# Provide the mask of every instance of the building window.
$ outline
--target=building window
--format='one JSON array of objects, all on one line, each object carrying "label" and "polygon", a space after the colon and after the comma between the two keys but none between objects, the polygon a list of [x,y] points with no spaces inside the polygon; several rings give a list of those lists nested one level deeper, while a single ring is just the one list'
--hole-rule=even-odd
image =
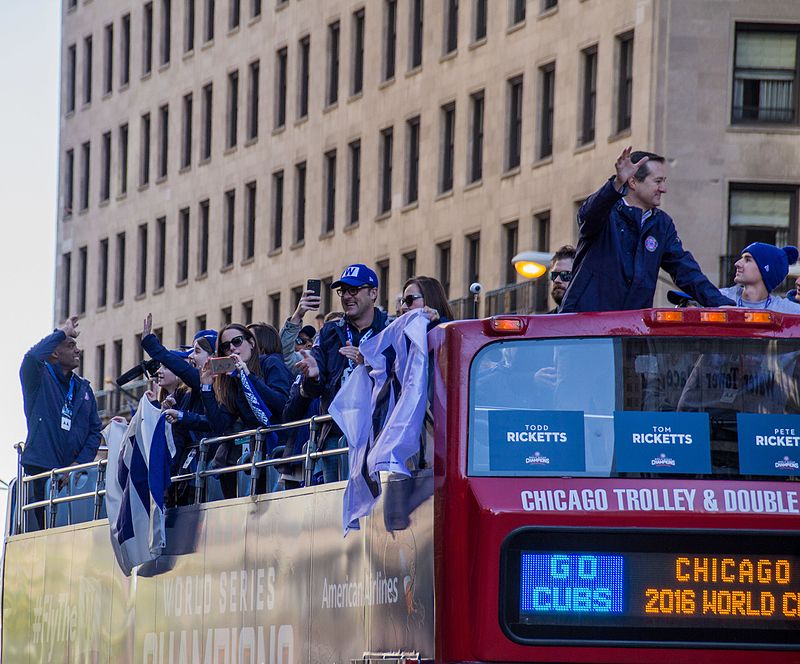
[{"label": "building window", "polygon": [[204,40],[206,43],[212,41],[214,38],[215,5],[215,0],[205,0],[204,25]]},{"label": "building window", "polygon": [[728,256],[723,257],[720,285],[727,286],[732,284],[735,273],[734,263],[739,257],[743,248],[754,242],[762,242],[780,246],[797,243],[797,224],[798,220],[797,189],[793,187],[746,185],[737,185],[731,188],[729,198]]},{"label": "building window", "polygon": [[308,116],[309,104],[310,57],[310,36],[305,36],[299,42],[299,53],[300,69],[298,79],[298,109],[297,116],[299,120]]},{"label": "building window", "polygon": [[240,0],[229,0],[229,31],[237,29],[240,25],[241,13],[241,4]]},{"label": "building window", "polygon": [[305,161],[298,163],[295,167],[295,223],[294,242],[299,243],[304,241],[305,237],[306,206],[306,188],[307,166]]},{"label": "building window", "polygon": [[335,149],[326,152],[324,156],[325,166],[325,191],[324,196],[325,204],[323,214],[324,223],[323,228],[323,233],[332,233],[335,228],[336,186],[337,162],[337,154]]},{"label": "building window", "polygon": [[394,78],[396,66],[396,48],[397,26],[397,4],[396,0],[384,0],[384,25],[383,80],[387,81]]},{"label": "building window", "polygon": [[526,18],[526,8],[527,0],[510,0],[510,16],[509,25],[515,25],[524,22]]},{"label": "building window", "polygon": [[108,280],[109,250],[109,246],[108,239],[103,239],[99,242],[98,269],[98,291],[97,308],[105,308],[107,304]]},{"label": "building window", "polygon": [[332,292],[331,285],[333,282],[333,276],[321,278],[321,292],[320,313],[325,315],[331,311],[332,307]]},{"label": "building window", "polygon": [[232,267],[234,260],[235,215],[235,190],[232,189],[225,192],[224,196],[225,202],[225,219],[223,240],[222,247],[223,252],[222,261],[223,268]]},{"label": "building window", "polygon": [[380,158],[379,181],[379,212],[381,214],[390,212],[392,204],[392,180],[393,158],[393,127],[384,128],[380,133]]},{"label": "building window", "polygon": [[72,283],[72,254],[68,252],[61,257],[61,320],[65,320],[72,315],[72,304],[70,301],[70,286]]},{"label": "building window", "polygon": [[464,290],[468,292],[469,285],[479,281],[480,273],[479,274],[480,260],[480,233],[474,233],[466,237],[466,254],[467,258],[466,265],[466,287]]},{"label": "building window", "polygon": [[283,217],[284,199],[284,173],[282,169],[272,174],[272,195],[273,199],[272,214],[272,249],[275,250],[282,248]]},{"label": "building window", "polygon": [[444,289],[446,297],[450,298],[451,252],[451,245],[450,240],[437,245],[437,277]]},{"label": "building window", "polygon": [[193,133],[193,96],[190,92],[183,97],[182,107],[183,125],[181,148],[181,169],[187,168],[191,165]]},{"label": "building window", "polygon": [[550,10],[556,8],[558,4],[558,0],[541,0],[541,12],[545,12]]},{"label": "building window", "polygon": [[118,304],[124,302],[125,290],[125,281],[126,245],[125,232],[116,235],[116,250],[115,281],[115,303]]},{"label": "building window", "polygon": [[179,252],[178,253],[177,278],[177,283],[183,283],[188,280],[189,270],[190,238],[190,208],[182,208],[179,212],[178,243]]},{"label": "building window", "polygon": [[444,15],[445,19],[444,30],[444,48],[443,50],[445,54],[451,53],[457,50],[458,30],[458,0],[444,0]]},{"label": "building window", "polygon": [[487,28],[488,8],[487,6],[488,0],[473,0],[473,41],[476,42],[480,41],[486,38],[487,34]]},{"label": "building window", "polygon": [[[113,352],[113,376],[121,376],[123,369],[122,361],[123,355],[123,340],[114,340],[112,352]],[[119,405],[119,395],[115,398],[116,406],[113,410],[116,411]],[[163,338],[159,333],[158,337]]]},{"label": "building window", "polygon": [[238,139],[238,99],[239,79],[238,70],[228,73],[228,85],[227,90],[228,94],[227,103],[227,118],[226,147],[229,149],[236,146]]},{"label": "building window", "polygon": [[771,30],[766,26],[744,28],[737,26],[736,40],[732,120],[735,124],[741,122],[788,124],[797,122],[797,115],[798,44],[799,33],[796,27],[778,28]]},{"label": "building window", "polygon": [[250,63],[248,67],[248,90],[247,113],[247,140],[252,141],[258,137],[259,127],[259,111],[260,77],[260,62],[257,60]]},{"label": "building window", "polygon": [[86,312],[87,278],[88,264],[88,250],[85,245],[84,247],[79,248],[78,279],[77,306],[77,314],[81,315]]},{"label": "building window", "polygon": [[281,294],[278,292],[269,295],[270,322],[276,330],[281,328]]},{"label": "building window", "polygon": [[550,63],[540,68],[540,91],[539,146],[538,158],[543,159],[551,156],[553,151],[554,125],[555,72],[555,63]]},{"label": "building window", "polygon": [[337,103],[338,99],[339,81],[340,34],[340,24],[338,20],[328,26],[328,50],[326,104],[330,106]]},{"label": "building window", "polygon": [[149,2],[144,5],[143,12],[142,35],[142,77],[150,74],[152,70],[153,22],[153,9],[152,2]]},{"label": "building window", "polygon": [[130,58],[131,36],[131,23],[130,14],[125,14],[121,20],[120,53],[120,87],[128,86],[130,78]]},{"label": "building window", "polygon": [[150,128],[151,122],[149,113],[141,116],[140,153],[140,186],[148,185],[150,178]]},{"label": "building window", "polygon": [[195,317],[195,329],[199,331],[207,329],[207,319],[206,315],[199,315]]},{"label": "building window", "polygon": [[262,4],[261,0],[251,0],[251,18],[255,18],[261,15],[262,9]]},{"label": "building window", "polygon": [[74,203],[74,150],[70,149],[65,152],[64,177],[63,214],[66,218],[72,215]]},{"label": "building window", "polygon": [[456,112],[455,101],[441,107],[440,117],[441,119],[441,141],[440,164],[439,193],[444,193],[452,190],[454,177],[455,121]]},{"label": "building window", "polygon": [[408,205],[418,201],[419,193],[419,170],[420,148],[420,116],[416,116],[406,121],[406,153],[407,157],[406,170],[405,204]]},{"label": "building window", "polygon": [[416,250],[402,254],[403,266],[403,280],[404,282],[416,276],[416,267],[417,263]]},{"label": "building window", "polygon": [[87,210],[89,205],[90,183],[90,152],[91,154],[90,142],[86,142],[82,144],[81,181],[80,185],[81,189],[80,206],[81,211]]},{"label": "building window", "polygon": [[83,59],[83,103],[87,104],[91,103],[92,97],[92,85],[93,53],[92,36],[90,35],[84,38]]},{"label": "building window", "polygon": [[118,134],[118,157],[119,179],[119,194],[124,196],[127,192],[128,178],[128,138],[129,132],[127,123],[120,126]]},{"label": "building window", "polygon": [[169,137],[169,108],[167,104],[159,108],[159,152],[157,177],[160,179],[167,177],[168,167]]},{"label": "building window", "polygon": [[100,193],[100,201],[105,202],[109,200],[110,196],[111,170],[111,132],[107,132],[102,135],[101,150],[101,170]]},{"label": "building window", "polygon": [[533,234],[535,243],[536,251],[545,252],[549,251],[550,243],[550,211],[545,211],[534,215],[534,225]]},{"label": "building window", "polygon": [[211,158],[212,148],[213,105],[213,90],[212,83],[209,83],[202,88],[202,107],[201,111],[202,117],[202,137],[200,158],[204,161]]},{"label": "building window", "polygon": [[241,314],[244,325],[248,325],[252,324],[253,320],[253,300],[250,300],[242,302],[241,307]]},{"label": "building window", "polygon": [[617,37],[618,64],[617,81],[617,122],[616,131],[620,132],[630,129],[632,113],[633,75],[633,31]]},{"label": "building window", "polygon": [[162,66],[169,64],[171,56],[171,0],[162,0],[161,13],[161,37],[160,41],[161,51],[161,57],[160,61]]},{"label": "building window", "polygon": [[76,92],[76,70],[77,64],[76,45],[72,44],[67,48],[66,67],[66,97],[65,104],[67,113],[74,112],[75,108]]},{"label": "building window", "polygon": [[468,183],[476,182],[482,179],[483,154],[484,120],[484,91],[482,90],[470,95],[470,103],[471,107],[470,118],[470,130],[468,176]]},{"label": "building window", "polygon": [[187,320],[176,322],[176,333],[175,337],[176,341],[176,345],[178,348],[186,346],[187,338]]},{"label": "building window", "polygon": [[290,294],[291,298],[290,302],[293,310],[296,310],[304,290],[304,286],[298,286],[290,289]]},{"label": "building window", "polygon": [[195,37],[196,11],[196,0],[185,0],[184,23],[184,53],[188,53],[194,51]]},{"label": "building window", "polygon": [[509,80],[507,84],[507,101],[508,109],[507,113],[506,144],[506,170],[511,170],[520,166],[521,154],[522,128],[523,82],[523,77],[520,75]]},{"label": "building window", "polygon": [[276,87],[275,96],[275,128],[285,127],[287,103],[288,50],[285,47],[278,50],[276,54],[276,74],[275,83]]},{"label": "building window", "polygon": [[254,258],[255,252],[256,219],[257,209],[257,190],[256,181],[245,183],[246,203],[246,221],[244,243],[244,260],[250,259]]},{"label": "building window", "polygon": [[145,223],[138,226],[137,239],[137,251],[138,257],[137,264],[136,287],[136,296],[143,296],[146,292],[147,287],[148,259],[148,225]]},{"label": "building window", "polygon": [[504,245],[504,252],[501,258],[504,272],[504,285],[515,284],[517,280],[517,273],[511,259],[518,253],[518,221],[514,221],[503,225]]},{"label": "building window", "polygon": [[351,86],[351,95],[361,94],[363,88],[364,64],[365,30],[365,9],[360,9],[353,14],[353,46]]},{"label": "building window", "polygon": [[[207,199],[200,202],[199,207],[199,223],[198,246],[197,274],[198,278],[207,275],[208,271],[209,239],[210,207],[210,201]],[[203,329],[203,325],[197,329]]]},{"label": "building window", "polygon": [[388,258],[377,262],[376,266],[378,275],[379,288],[377,304],[387,309],[388,311],[389,303],[389,293],[390,263]]},{"label": "building window", "polygon": [[223,307],[220,312],[221,327],[231,324],[232,320],[232,307],[228,306],[229,307]]},{"label": "building window", "polygon": [[101,392],[104,388],[105,382],[105,345],[98,345],[96,348],[96,390]]},{"label": "building window", "polygon": [[410,19],[410,36],[409,59],[409,69],[412,70],[422,66],[423,60],[424,28],[424,0],[411,0],[410,7],[411,14]]},{"label": "building window", "polygon": [[348,170],[349,174],[348,201],[348,223],[351,225],[358,223],[360,215],[360,191],[361,169],[361,149],[360,140],[355,140],[350,143],[348,147],[349,157],[349,166]]},{"label": "building window", "polygon": [[165,285],[166,267],[166,217],[161,217],[156,220],[156,254],[155,277],[155,292],[163,290]]},{"label": "building window", "polygon": [[582,68],[581,109],[581,122],[579,143],[583,145],[593,142],[595,138],[595,126],[597,79],[597,45],[585,49],[581,52]]},{"label": "building window", "polygon": [[113,82],[113,78],[114,28],[113,24],[107,24],[104,29],[104,43],[103,86],[103,93],[108,94],[112,92]]}]

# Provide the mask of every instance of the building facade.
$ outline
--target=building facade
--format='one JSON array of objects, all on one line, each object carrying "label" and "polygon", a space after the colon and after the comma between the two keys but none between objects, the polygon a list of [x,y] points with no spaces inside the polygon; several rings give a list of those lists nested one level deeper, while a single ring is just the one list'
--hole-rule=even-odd
[{"label": "building facade", "polygon": [[[82,315],[83,372],[99,391],[140,358],[141,321],[150,311],[166,345],[181,345],[199,328],[263,319],[279,326],[292,311],[307,278],[323,278],[323,290],[351,261],[372,264],[381,279],[380,303],[390,309],[406,278],[419,273],[438,277],[454,301],[467,296],[470,282],[520,299],[488,295],[482,313],[533,306],[528,285],[519,285],[510,258],[522,249],[551,250],[576,240],[575,209],[612,174],[615,157],[627,144],[665,154],[672,167],[664,207],[674,217],[682,238],[714,283],[728,283],[730,258],[750,241],[796,242],[800,151],[798,68],[800,5],[794,0],[272,0],[63,0],[60,169],[55,320]],[[324,310],[337,309],[336,296],[324,298]],[[541,285],[537,307],[546,308]]]}]

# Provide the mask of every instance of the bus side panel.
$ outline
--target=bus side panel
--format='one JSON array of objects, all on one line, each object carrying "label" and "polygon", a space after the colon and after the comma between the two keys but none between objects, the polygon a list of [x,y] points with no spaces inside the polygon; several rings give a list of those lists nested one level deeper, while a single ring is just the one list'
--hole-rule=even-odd
[{"label": "bus side panel", "polygon": [[41,641],[41,621],[39,621],[39,632],[34,632],[31,626],[33,609],[41,595],[41,578],[38,585],[38,595],[34,595],[33,588],[34,563],[37,550],[42,548],[36,539],[28,537],[7,541],[4,556],[3,606],[2,661],[26,664],[31,661],[32,654],[38,649],[37,642]]}]

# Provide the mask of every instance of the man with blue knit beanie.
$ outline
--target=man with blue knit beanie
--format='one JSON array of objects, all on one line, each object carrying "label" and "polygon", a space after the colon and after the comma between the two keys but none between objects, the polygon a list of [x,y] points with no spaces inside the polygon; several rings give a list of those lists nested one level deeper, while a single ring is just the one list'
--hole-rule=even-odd
[{"label": "man with blue knit beanie", "polygon": [[736,271],[734,280],[735,286],[720,289],[721,293],[735,302],[737,307],[774,310],[786,313],[800,314],[800,305],[772,293],[787,277],[790,266],[798,260],[798,250],[795,246],[777,247],[768,243],[756,242],[745,247],[739,260],[735,263]]}]

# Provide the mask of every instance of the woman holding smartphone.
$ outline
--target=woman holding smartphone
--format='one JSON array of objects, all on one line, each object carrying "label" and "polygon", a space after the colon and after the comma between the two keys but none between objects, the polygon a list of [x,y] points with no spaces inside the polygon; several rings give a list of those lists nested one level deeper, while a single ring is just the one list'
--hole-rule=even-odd
[{"label": "woman holding smartphone", "polygon": [[[215,355],[206,362],[200,373],[202,400],[215,435],[221,435],[280,423],[282,412],[289,395],[291,376],[284,364],[280,352],[261,355],[256,339],[251,330],[241,324],[229,324],[220,331]],[[241,454],[238,446],[232,443],[222,443],[216,453],[211,466],[218,467],[235,464]],[[220,476],[225,497],[235,497],[236,482],[234,473]],[[223,366],[219,372],[214,366],[218,358],[231,358],[233,367]],[[265,453],[269,453],[277,444],[277,438],[274,434],[268,437]]]}]

